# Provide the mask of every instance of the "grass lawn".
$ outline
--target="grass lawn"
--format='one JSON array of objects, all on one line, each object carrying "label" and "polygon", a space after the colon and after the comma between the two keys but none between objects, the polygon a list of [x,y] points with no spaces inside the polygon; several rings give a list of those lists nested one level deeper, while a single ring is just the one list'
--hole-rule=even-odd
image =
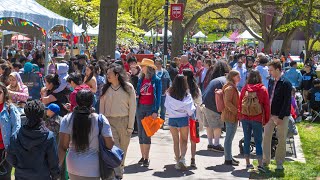
[{"label": "grass lawn", "polygon": [[[293,162],[285,162],[284,166],[285,170],[283,172],[275,171],[276,166],[275,161],[272,161],[267,172],[268,173],[251,173],[251,178],[256,179],[286,179],[290,180],[297,179],[320,179],[320,123],[300,122],[302,123],[297,124],[302,145],[303,152],[307,163]],[[254,161],[255,165],[257,165],[257,161]]]}]

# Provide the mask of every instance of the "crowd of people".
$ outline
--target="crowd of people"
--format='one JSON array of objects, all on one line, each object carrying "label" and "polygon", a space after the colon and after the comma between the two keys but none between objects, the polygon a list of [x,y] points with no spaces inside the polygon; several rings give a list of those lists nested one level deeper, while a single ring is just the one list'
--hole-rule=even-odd
[{"label": "crowd of people", "polygon": [[[115,144],[127,154],[132,133],[138,133],[141,155],[141,159],[136,163],[149,168],[150,162],[151,137],[147,136],[141,121],[150,115],[153,119],[160,117],[166,121],[165,126],[169,126],[173,142],[173,151],[177,170],[186,170],[188,166],[186,158],[189,139],[191,144],[191,154],[190,167],[196,167],[196,143],[190,139],[189,119],[196,119],[200,125],[200,129],[205,128],[208,142],[207,150],[224,153],[225,165],[238,166],[240,162],[234,158],[232,152],[232,143],[240,122],[243,129],[244,144],[243,149],[247,169],[255,169],[250,159],[250,140],[254,138],[259,171],[264,172],[271,161],[271,141],[276,126],[278,142],[275,157],[278,170],[283,170],[286,152],[286,141],[290,123],[307,111],[320,111],[320,81],[315,75],[316,64],[312,59],[306,60],[302,71],[297,69],[297,62],[291,61],[287,71],[283,61],[275,57],[271,58],[252,49],[230,48],[231,52],[219,52],[187,48],[179,57],[173,57],[169,65],[164,65],[162,59],[158,56],[138,62],[132,50],[122,50],[117,58],[103,57],[97,59],[94,55],[90,58],[86,55],[68,56],[59,62],[53,57],[50,62],[48,75],[43,74],[43,51],[30,52],[26,55],[22,52],[15,52],[14,58],[7,52],[0,62],[0,138],[1,166],[6,170],[0,174],[0,179],[11,179],[12,166],[15,168],[15,179],[36,179],[43,180],[54,179],[89,180],[100,179],[99,162],[99,125],[99,113],[103,118],[103,127],[101,131],[107,148],[111,149]],[[124,179],[125,155],[121,165],[110,172],[110,179]],[[304,107],[296,99],[295,90],[302,90]],[[225,133],[224,145],[219,141],[223,130]],[[217,90],[222,92],[219,96]]]}]

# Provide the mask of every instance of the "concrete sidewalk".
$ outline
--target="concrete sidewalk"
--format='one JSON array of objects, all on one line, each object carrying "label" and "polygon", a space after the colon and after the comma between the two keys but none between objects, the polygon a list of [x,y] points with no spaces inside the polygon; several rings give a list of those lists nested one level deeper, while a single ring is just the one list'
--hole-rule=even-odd
[{"label": "concrete sidewalk", "polygon": [[[175,165],[172,138],[169,130],[159,130],[152,138],[152,142],[150,154],[150,164],[149,168],[142,167],[136,163],[141,159],[139,144],[137,136],[132,137],[130,144],[126,161],[126,165],[124,177],[124,180],[143,180],[166,179],[198,180],[227,179],[248,179],[250,175],[245,168],[246,167],[245,160],[241,154],[240,156],[239,145],[239,140],[243,138],[242,126],[238,126],[238,128],[233,143],[233,156],[240,161],[240,166],[229,166],[223,165],[224,161],[224,154],[206,150],[208,144],[204,130],[200,135],[202,135],[200,142],[197,145],[197,152],[196,159],[197,169],[189,169],[183,172],[175,169],[174,166]],[[305,162],[301,148],[299,135],[294,136],[296,155],[292,152],[289,144],[287,144],[287,155],[286,159],[290,161],[298,161]],[[191,151],[190,142],[189,144],[186,158],[187,162],[187,165],[190,165]],[[220,140],[220,141],[223,146],[225,132]]]},{"label": "concrete sidewalk", "polygon": [[[243,136],[242,127],[238,127],[233,143],[233,154],[240,162],[240,166],[229,166],[223,165],[224,161],[224,154],[206,150],[208,142],[205,135],[203,135],[200,141],[197,145],[197,152],[196,159],[197,169],[190,169],[186,171],[179,171],[174,168],[175,163],[174,158],[172,137],[169,130],[159,130],[152,138],[152,142],[150,154],[150,164],[149,168],[142,167],[136,163],[141,159],[138,137],[133,137],[131,140],[126,161],[126,165],[124,177],[124,180],[165,179],[201,180],[210,179],[248,179],[250,175],[245,168],[245,161],[239,153],[239,141]],[[187,165],[190,165],[191,152],[190,142],[189,144],[186,159],[187,161]],[[224,138],[220,139],[222,146],[224,141]],[[223,138],[225,134],[222,135]]]}]

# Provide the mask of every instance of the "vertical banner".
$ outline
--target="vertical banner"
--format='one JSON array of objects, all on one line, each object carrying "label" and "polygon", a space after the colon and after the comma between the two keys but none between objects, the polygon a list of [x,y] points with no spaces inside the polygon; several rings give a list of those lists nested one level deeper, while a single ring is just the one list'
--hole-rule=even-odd
[{"label": "vertical banner", "polygon": [[175,21],[182,21],[183,19],[183,11],[184,5],[181,3],[177,4],[171,4],[170,11],[170,20]]}]

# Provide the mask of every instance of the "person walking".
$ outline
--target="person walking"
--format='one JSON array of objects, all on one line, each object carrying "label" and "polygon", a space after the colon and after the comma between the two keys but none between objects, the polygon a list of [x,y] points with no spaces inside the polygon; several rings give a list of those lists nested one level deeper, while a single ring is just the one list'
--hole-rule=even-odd
[{"label": "person walking", "polygon": [[207,149],[210,150],[218,152],[224,152],[224,148],[223,147],[220,143],[221,130],[224,125],[223,121],[221,120],[221,116],[219,112],[217,110],[217,106],[215,100],[215,93],[214,93],[216,89],[222,89],[223,85],[227,84],[226,83],[226,78],[225,74],[229,72],[229,68],[226,62],[224,61],[219,61],[214,65],[213,70],[213,72],[212,79],[204,91],[202,97],[204,106],[203,109],[204,118],[203,121],[204,127],[206,127],[208,143]]},{"label": "person walking", "polygon": [[165,101],[166,97],[166,92],[171,85],[172,83],[170,77],[170,76],[167,70],[162,67],[163,61],[160,59],[159,59],[155,61],[155,65],[157,68],[156,72],[157,76],[161,79],[162,87],[161,103],[160,108],[161,106],[160,114],[160,118],[164,120],[165,120],[166,110],[164,106]]},{"label": "person walking", "polygon": [[263,162],[266,167],[270,164],[271,154],[271,145],[272,135],[276,126],[277,128],[277,133],[278,143],[276,151],[275,158],[277,166],[276,169],[279,170],[283,170],[283,164],[285,160],[286,152],[286,141],[288,130],[288,126],[291,107],[291,97],[292,85],[285,77],[281,75],[282,69],[281,63],[279,60],[275,60],[269,63],[269,71],[273,79],[270,79],[268,89],[271,107],[271,116],[269,122],[265,125],[264,129],[263,142]]},{"label": "person walking", "polygon": [[142,157],[137,164],[143,165],[145,167],[149,167],[150,162],[149,158],[149,154],[151,145],[151,138],[147,136],[141,122],[145,117],[152,116],[153,119],[156,119],[158,117],[158,113],[161,101],[162,88],[162,84],[160,79],[155,73],[157,68],[156,67],[153,60],[144,58],[140,64],[142,68],[141,76],[138,81],[137,90],[137,110],[136,115],[138,126],[138,134],[141,153]]},{"label": "person walking", "polygon": [[302,75],[300,71],[297,68],[297,62],[293,61],[291,62],[290,63],[290,69],[288,70],[284,73],[284,77],[291,83],[293,87],[298,88],[301,86],[302,79]]},{"label": "person walking", "polygon": [[267,88],[268,88],[268,85],[270,77],[268,70],[268,65],[267,67],[268,61],[267,57],[263,56],[262,55],[259,59],[259,64],[256,68],[256,70],[258,70],[261,76],[263,85]]},{"label": "person walking", "polygon": [[[265,172],[262,162],[262,146],[263,126],[268,123],[270,116],[270,104],[268,90],[264,85],[260,74],[258,70],[252,70],[248,76],[247,83],[243,89],[242,89],[239,101],[239,105],[240,119],[242,124],[244,136],[244,144],[243,148],[244,156],[246,160],[246,165],[247,169],[252,169],[254,168],[250,161],[250,144],[253,133],[256,150],[256,154],[258,161],[258,170],[264,172]],[[245,102],[248,98],[249,92],[257,100],[259,104],[251,104],[254,106],[258,107],[260,113],[251,114],[246,111],[241,110],[248,108],[247,104],[242,102]],[[251,108],[253,111],[253,107],[248,107]]]},{"label": "person walking", "polygon": [[[66,162],[70,180],[100,180],[99,161],[99,126],[98,128],[99,115],[93,112],[93,107],[94,95],[92,91],[88,89],[82,89],[77,94],[76,99],[78,106],[73,110],[75,111],[63,117],[60,127],[58,153],[59,151],[59,165],[62,166],[65,156],[66,156]],[[110,149],[113,147],[114,143],[110,126],[108,120],[102,115],[103,126],[101,133],[103,137],[107,148]],[[67,150],[68,150],[68,154],[66,155]]]},{"label": "person walking", "polygon": [[69,82],[70,87],[74,88],[72,89],[74,90],[70,93],[69,98],[70,103],[68,103],[69,108],[69,112],[70,110],[72,113],[73,109],[77,106],[76,96],[79,91],[83,89],[90,89],[90,88],[87,84],[83,84],[82,79],[82,75],[74,72],[74,73],[69,74],[68,78],[67,79],[68,84]]},{"label": "person walking", "polygon": [[237,89],[237,86],[240,81],[240,73],[236,70],[232,70],[228,73],[227,78],[227,83],[223,86],[222,91],[223,89],[223,96],[225,108],[223,110],[221,116],[222,121],[224,121],[226,125],[226,134],[224,144],[225,165],[232,165],[237,166],[239,163],[239,161],[235,160],[232,155],[232,142],[234,138],[237,129],[238,119],[238,109],[239,97],[239,93]]},{"label": "person walking", "polygon": [[14,104],[10,103],[9,98],[8,90],[7,90],[5,85],[1,81],[0,84],[0,161],[3,162],[2,167],[8,170],[6,171],[8,172],[0,174],[0,179],[6,180],[10,180],[11,178],[11,174],[12,168],[10,164],[5,159],[5,153],[10,143],[10,138],[12,135],[17,133],[21,126],[21,119],[18,110]]},{"label": "person walking", "polygon": [[175,166],[176,169],[186,170],[187,168],[185,157],[187,150],[188,137],[189,129],[189,117],[193,115],[196,109],[193,102],[191,94],[188,91],[188,85],[183,75],[177,75],[173,83],[172,87],[169,88],[166,97],[165,106],[167,109],[169,120],[170,131],[173,139],[174,145],[174,149],[175,159],[177,163]]},{"label": "person walking", "polygon": [[116,146],[120,147],[125,153],[122,163],[119,167],[115,169],[116,178],[121,179],[123,178],[125,158],[130,141],[131,135],[133,131],[134,127],[136,107],[136,94],[133,85],[129,81],[125,70],[120,65],[112,64],[107,71],[107,82],[102,91],[102,95],[100,101],[100,113],[106,116],[109,121]]},{"label": "person walking", "polygon": [[17,134],[16,134],[11,138],[9,147],[7,153],[7,160],[15,169],[15,180],[32,180],[36,179],[41,180],[55,180],[59,178],[60,174],[56,140],[53,132],[49,131],[42,122],[44,117],[45,112],[45,108],[41,101],[37,100],[32,100],[34,101],[27,102],[24,108],[24,111],[27,118],[28,119],[27,124],[20,128]]},{"label": "person walking", "polygon": [[[201,91],[198,85],[194,76],[194,73],[189,69],[184,69],[183,72],[183,74],[187,81],[188,86],[188,90],[192,97],[194,104],[196,108],[195,115],[195,120],[200,121],[198,122],[202,124],[201,117],[201,112],[200,107],[202,103],[202,96]],[[190,135],[191,149],[191,167],[196,167],[195,157],[196,153],[196,143],[191,140],[191,136]]]},{"label": "person walking", "polygon": [[241,57],[239,60],[238,58],[237,66],[234,68],[233,69],[238,71],[240,74],[240,81],[237,86],[237,88],[240,92],[241,90],[244,86],[246,82],[247,75],[247,71],[246,66],[243,65],[243,61]]}]

